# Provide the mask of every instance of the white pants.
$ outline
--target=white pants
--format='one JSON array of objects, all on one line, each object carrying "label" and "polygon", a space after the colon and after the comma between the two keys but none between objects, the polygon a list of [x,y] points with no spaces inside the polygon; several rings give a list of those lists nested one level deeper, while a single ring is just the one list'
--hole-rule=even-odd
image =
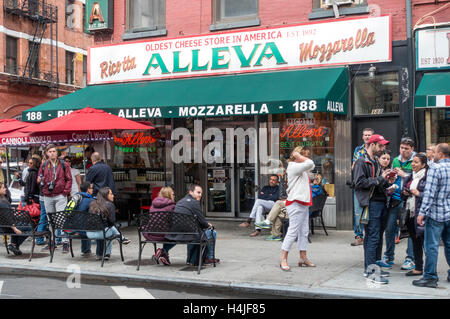
[{"label": "white pants", "polygon": [[[270,211],[275,204],[275,202],[270,200],[266,200],[258,199],[255,202],[250,215],[249,218],[255,219],[255,224],[263,221],[263,213],[266,212],[270,212]],[[255,227],[255,229],[260,229],[259,227]]]},{"label": "white pants", "polygon": [[289,218],[289,225],[288,230],[283,242],[282,246],[282,250],[286,251],[290,251],[291,246],[297,238],[298,251],[306,251],[307,249],[309,230],[309,207],[295,202],[286,207]]}]

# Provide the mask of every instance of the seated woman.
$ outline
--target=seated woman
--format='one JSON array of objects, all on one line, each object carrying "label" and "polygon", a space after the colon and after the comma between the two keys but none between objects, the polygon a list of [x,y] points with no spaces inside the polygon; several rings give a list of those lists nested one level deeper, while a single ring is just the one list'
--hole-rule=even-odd
[{"label": "seated woman", "polygon": [[[8,250],[12,251],[16,255],[23,255],[19,248],[22,243],[26,240],[27,236],[17,236],[11,235],[11,242],[8,246]],[[7,189],[4,183],[0,181],[0,209],[11,209],[11,205],[6,196]],[[14,224],[10,227],[3,227],[2,230],[3,232],[21,235],[23,231],[30,231],[32,230],[30,226],[22,226],[16,227]]]},{"label": "seated woman", "polygon": [[[99,190],[96,198],[89,206],[89,212],[92,213],[101,215],[106,222],[107,226],[105,229],[106,237],[118,236],[120,233],[114,225],[115,219],[115,207],[113,203],[114,199],[114,195],[112,191],[109,187],[104,187]],[[103,240],[101,240],[103,237],[103,232],[99,231],[87,231],[86,236],[90,239],[97,239],[97,244],[96,255],[98,260],[102,259]],[[112,248],[112,240],[106,240],[106,245],[105,260],[109,260]],[[129,243],[129,240],[122,236],[121,240],[123,244]]]},{"label": "seated woman", "polygon": [[[159,192],[158,196],[152,201],[152,204],[149,210],[150,213],[155,212],[173,212],[175,205],[175,197],[173,189],[170,187],[163,187]],[[164,247],[163,245],[163,249],[159,248],[157,250],[154,257],[163,264],[163,260],[170,264],[169,258],[168,254],[163,251]],[[147,240],[154,241],[164,241],[165,235],[163,234],[154,234],[144,233],[143,235]],[[153,221],[150,218],[149,223],[150,228]]]}]

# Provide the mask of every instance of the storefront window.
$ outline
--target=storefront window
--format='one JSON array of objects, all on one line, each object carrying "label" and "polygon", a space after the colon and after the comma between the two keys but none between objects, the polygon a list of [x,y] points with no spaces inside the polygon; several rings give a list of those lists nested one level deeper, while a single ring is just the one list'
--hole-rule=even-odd
[{"label": "storefront window", "polygon": [[367,75],[363,76],[356,76],[354,83],[354,95],[355,115],[360,115],[394,113],[399,112],[399,81],[397,72],[388,72],[390,73],[376,74],[372,76]]},{"label": "storefront window", "polygon": [[430,111],[431,115],[431,142],[436,144],[441,143],[450,143],[450,111],[443,109],[436,109]]},{"label": "storefront window", "polygon": [[[293,149],[298,146],[302,146],[311,151],[311,157],[315,164],[315,168],[310,177],[312,181],[316,174],[320,174],[322,178],[322,184],[325,188],[330,196],[334,196],[334,166],[335,162],[334,151],[334,121],[333,114],[327,113],[300,113],[296,114],[287,114],[273,115],[269,116],[268,128],[279,128],[279,168],[283,169],[287,167],[287,161]],[[266,171],[261,168],[261,185],[267,185],[270,174],[277,173],[280,169],[273,171]]]}]

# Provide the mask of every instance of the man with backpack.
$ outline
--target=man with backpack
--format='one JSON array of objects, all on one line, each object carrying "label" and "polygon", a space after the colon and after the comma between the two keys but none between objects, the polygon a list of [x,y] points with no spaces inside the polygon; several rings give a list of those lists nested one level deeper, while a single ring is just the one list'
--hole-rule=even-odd
[{"label": "man with backpack", "polygon": [[[41,183],[45,209],[47,214],[66,210],[65,209],[67,204],[67,197],[70,193],[72,186],[72,179],[70,167],[62,160],[58,159],[58,153],[55,144],[50,144],[44,149],[48,159],[43,162],[38,173],[38,183]],[[69,251],[69,244],[64,242],[63,249],[64,253]],[[48,245],[45,249],[49,249]]]}]

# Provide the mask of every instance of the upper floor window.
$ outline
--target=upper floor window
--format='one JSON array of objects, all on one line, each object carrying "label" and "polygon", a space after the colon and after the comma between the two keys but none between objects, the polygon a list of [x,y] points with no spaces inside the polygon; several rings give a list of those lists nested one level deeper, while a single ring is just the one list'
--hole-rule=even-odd
[{"label": "upper floor window", "polygon": [[127,29],[125,33],[122,37],[123,40],[128,40],[132,39],[156,36],[167,35],[166,24],[166,0],[127,0]]},{"label": "upper floor window", "polygon": [[87,56],[85,55],[83,55],[83,86],[84,88],[87,84]]},{"label": "upper floor window", "polygon": [[5,71],[6,73],[17,74],[17,42],[18,44],[17,38],[6,36],[6,60]]},{"label": "upper floor window", "polygon": [[28,60],[27,60],[29,76],[35,78],[39,78],[40,72],[39,64],[40,52],[40,43],[38,42],[34,42],[30,40],[28,43],[29,45],[29,53]]},{"label": "upper floor window", "polygon": [[158,29],[165,28],[165,0],[128,0],[128,30],[132,32],[136,32],[154,30]]},{"label": "upper floor window", "polygon": [[258,25],[260,24],[258,12],[258,0],[214,0],[214,25],[210,28],[212,31],[217,30]]},{"label": "upper floor window", "polygon": [[73,84],[74,82],[74,53],[69,51],[66,51],[65,61],[66,67],[66,81],[64,81],[68,84]]}]

